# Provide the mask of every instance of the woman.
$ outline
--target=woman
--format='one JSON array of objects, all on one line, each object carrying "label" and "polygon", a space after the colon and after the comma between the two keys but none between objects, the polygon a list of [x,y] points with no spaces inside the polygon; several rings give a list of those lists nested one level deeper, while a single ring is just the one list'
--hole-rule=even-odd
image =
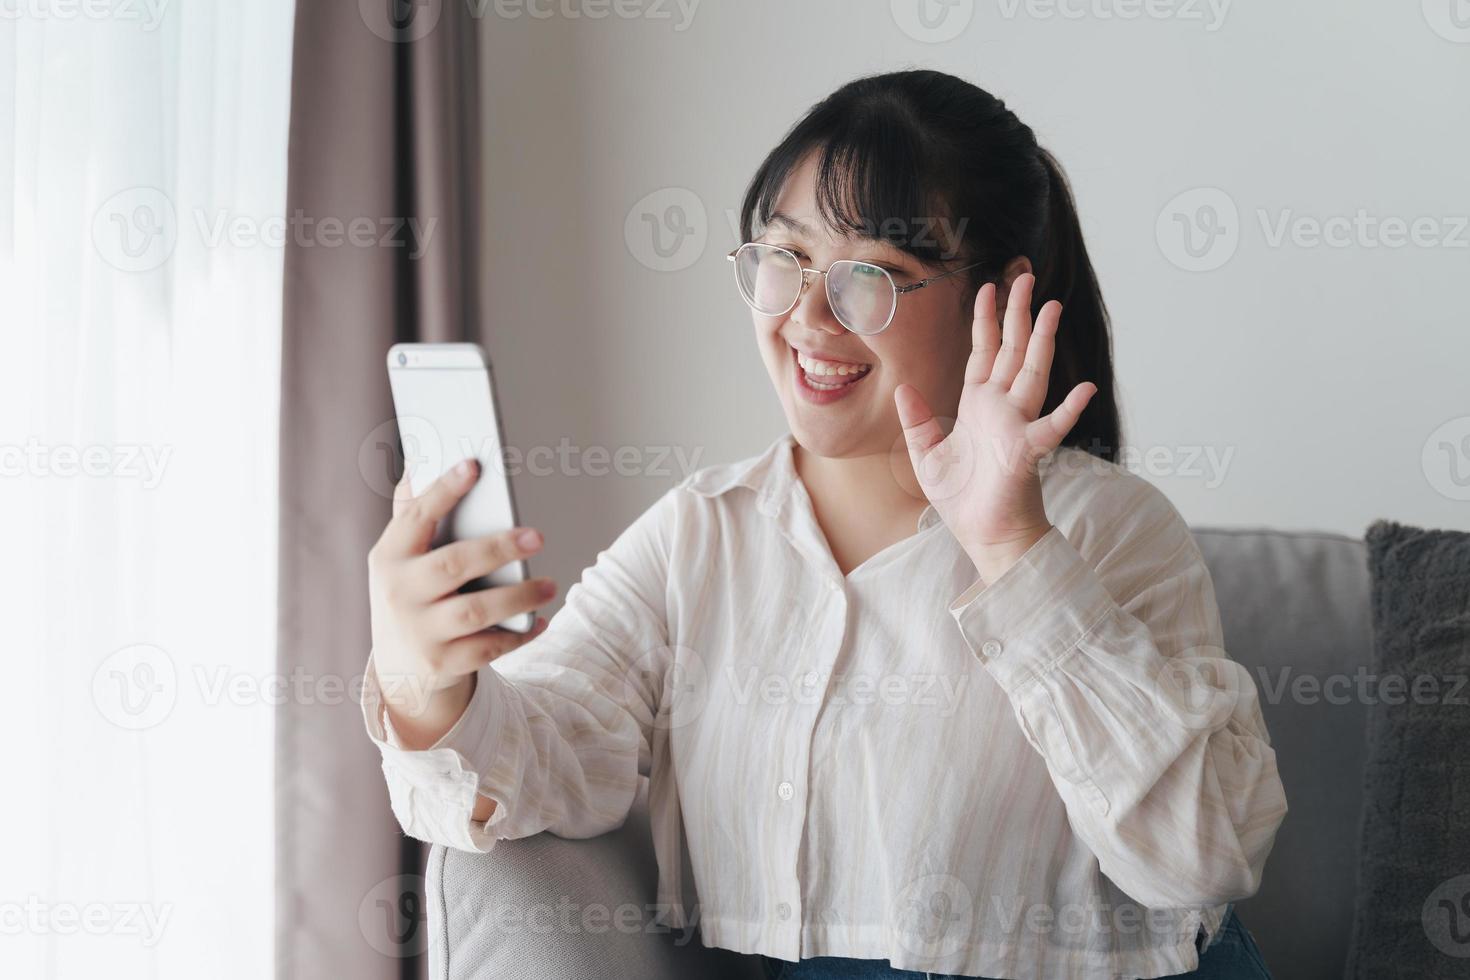
[{"label": "woman", "polygon": [[552,596],[550,581],[460,595],[458,585],[540,548],[534,529],[427,551],[434,525],[476,479],[472,470],[448,474],[417,500],[402,499],[370,558],[374,641],[364,719],[383,755],[394,811],[408,835],[475,852],[540,831],[585,838],[620,826],[646,773],[663,908],[673,926],[697,921],[705,944],[761,956],[770,976],[1261,977],[1267,973],[1229,905],[1254,893],[1286,805],[1251,679],[1224,654],[1210,577],[1185,524],[1163,495],[1113,463],[1120,443],[1106,313],[1061,170],[1009,108],[975,86],[939,72],[911,71],[854,80],[812,109],[762,164],[745,197],[735,277],[791,430],[757,458],[697,472],[657,502],[596,559],[556,617],[526,640],[491,626]]}]

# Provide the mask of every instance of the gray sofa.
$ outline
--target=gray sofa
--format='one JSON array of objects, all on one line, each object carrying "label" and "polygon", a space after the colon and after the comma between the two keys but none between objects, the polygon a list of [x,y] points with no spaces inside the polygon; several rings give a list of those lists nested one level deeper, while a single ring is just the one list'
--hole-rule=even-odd
[{"label": "gray sofa", "polygon": [[[1369,575],[1363,541],[1327,534],[1231,529],[1195,529],[1212,574],[1225,632],[1226,650],[1253,671],[1290,805],[1258,894],[1236,907],[1278,979],[1321,980],[1342,978],[1353,922],[1367,704],[1310,686],[1336,675],[1352,677],[1370,665]],[[703,947],[697,936],[657,930],[647,909],[655,900],[656,872],[644,802],[646,784],[622,828],[593,840],[565,840],[548,834],[501,843],[485,856],[433,847],[426,872],[429,974],[436,980],[507,977],[579,980],[590,977],[761,977],[755,958]]]}]

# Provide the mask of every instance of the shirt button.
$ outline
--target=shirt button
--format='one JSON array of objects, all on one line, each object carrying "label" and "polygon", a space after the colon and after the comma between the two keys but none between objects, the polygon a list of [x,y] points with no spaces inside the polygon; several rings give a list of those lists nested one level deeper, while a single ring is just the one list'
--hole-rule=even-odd
[{"label": "shirt button", "polygon": [[989,658],[994,658],[999,656],[1003,649],[1002,644],[997,640],[992,639],[986,641],[982,646],[982,653]]},{"label": "shirt button", "polygon": [[786,920],[790,918],[791,914],[791,908],[789,904],[785,902],[781,902],[776,907],[777,916],[782,920]]},{"label": "shirt button", "polygon": [[788,801],[792,799],[794,795],[794,788],[792,783],[788,781],[782,781],[777,788],[777,793],[780,799],[784,801]]},{"label": "shirt button", "polygon": [[814,686],[819,679],[818,673],[814,671],[809,671],[804,677],[804,683],[808,686]]}]

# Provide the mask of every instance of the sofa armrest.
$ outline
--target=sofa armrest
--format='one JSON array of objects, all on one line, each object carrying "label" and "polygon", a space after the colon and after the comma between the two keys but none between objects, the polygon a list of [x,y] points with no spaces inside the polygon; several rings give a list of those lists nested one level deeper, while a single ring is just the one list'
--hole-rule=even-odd
[{"label": "sofa armrest", "polygon": [[572,841],[546,833],[519,840],[502,840],[488,853],[478,854],[433,846],[425,873],[429,974],[432,980],[483,980],[510,975],[530,980],[575,980],[595,976],[674,980],[693,976],[761,978],[758,959],[703,946],[696,928],[673,931],[652,921],[657,893],[657,868],[649,829],[644,778],[624,826],[596,838]]}]

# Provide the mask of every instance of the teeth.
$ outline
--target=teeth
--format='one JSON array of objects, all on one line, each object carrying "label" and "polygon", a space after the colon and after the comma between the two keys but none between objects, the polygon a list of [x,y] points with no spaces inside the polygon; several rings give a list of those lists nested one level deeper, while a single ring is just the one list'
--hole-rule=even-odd
[{"label": "teeth", "polygon": [[869,369],[871,365],[861,364],[850,364],[824,361],[810,357],[798,350],[797,359],[799,364],[808,375],[815,376],[855,376],[863,374]]}]

